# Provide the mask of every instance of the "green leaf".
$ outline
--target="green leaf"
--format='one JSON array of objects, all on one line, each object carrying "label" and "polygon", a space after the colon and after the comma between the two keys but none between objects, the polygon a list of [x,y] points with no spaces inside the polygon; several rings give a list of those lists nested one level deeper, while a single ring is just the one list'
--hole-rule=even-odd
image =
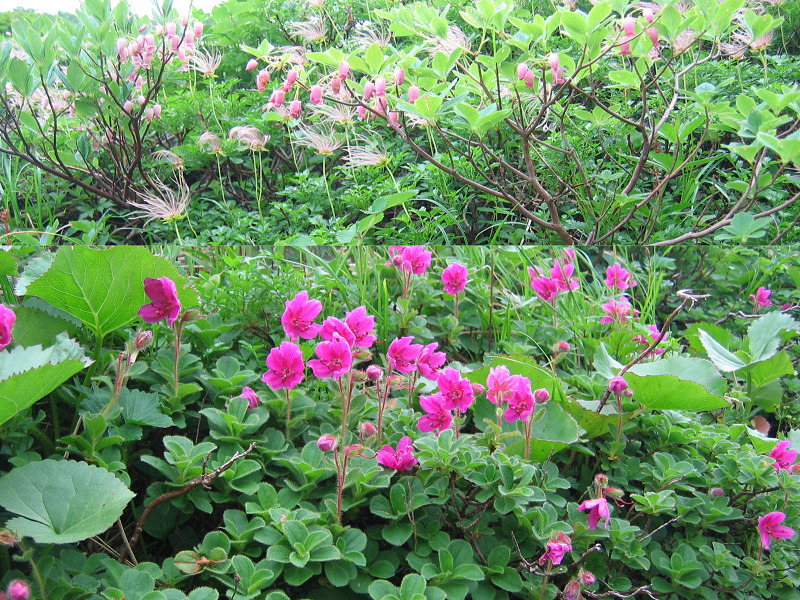
[{"label": "green leaf", "polygon": [[[38,307],[24,305],[15,308],[16,320],[13,331],[14,340],[18,345],[26,347],[37,345],[44,347],[53,345],[58,334],[66,332],[70,337],[75,337],[79,332],[79,327],[72,322],[46,312]],[[43,306],[50,306],[40,300],[34,299]],[[51,307],[53,313],[61,312]],[[65,316],[71,319],[69,315]]]},{"label": "green leaf", "polygon": [[6,526],[19,535],[33,538],[37,543],[48,544],[74,543],[102,533],[112,526],[134,495],[126,486],[107,470],[82,462],[46,459],[14,469],[0,479],[0,505],[10,512],[19,515],[7,522]]},{"label": "green leaf", "polygon": [[100,338],[135,321],[140,307],[149,302],[144,292],[143,282],[145,277],[169,277],[176,283],[179,298],[184,307],[198,304],[196,291],[186,288],[187,280],[179,275],[177,268],[164,258],[154,256],[145,247],[119,246],[104,250],[97,250],[80,246],[61,246],[49,270],[28,286],[27,293],[42,298],[58,308],[81,320]]},{"label": "green leaf", "polygon": [[626,373],[625,377],[634,393],[634,399],[652,410],[686,410],[703,411],[726,407],[730,404],[722,396],[725,392],[727,384],[710,362],[703,359],[676,356],[667,359],[649,363],[635,365]]},{"label": "green leaf", "polygon": [[585,40],[587,31],[587,19],[582,13],[576,12],[563,12],[561,15],[561,23],[569,37],[578,42],[581,43]]},{"label": "green leaf", "polygon": [[188,600],[218,600],[219,596],[219,592],[211,588],[205,587],[200,587],[194,589],[188,596]]},{"label": "green leaf", "polygon": [[413,532],[413,527],[411,523],[403,522],[395,522],[387,525],[382,528],[382,535],[384,540],[395,546],[399,546],[406,542],[411,536]]},{"label": "green leaf", "polygon": [[385,580],[375,580],[369,586],[368,591],[373,600],[382,600],[397,599],[398,597],[399,591],[396,586]]},{"label": "green leaf", "polygon": [[786,330],[797,332],[800,324],[787,314],[779,311],[773,311],[762,316],[752,323],[748,329],[749,351],[751,364],[774,356],[780,343],[780,332]]},{"label": "green leaf", "polygon": [[118,401],[120,407],[126,423],[164,428],[172,426],[174,424],[172,419],[161,411],[160,400],[157,394],[123,388]]},{"label": "green leaf", "polygon": [[38,345],[27,348],[16,347],[9,351],[0,352],[0,425],[48,394],[68,379],[90,364],[90,360],[84,356],[84,350],[73,340],[62,334],[57,336],[55,345],[45,348]]},{"label": "green leaf", "polygon": [[746,366],[746,363],[725,348],[720,344],[704,330],[698,330],[700,340],[710,359],[719,370],[725,372],[736,371]]}]

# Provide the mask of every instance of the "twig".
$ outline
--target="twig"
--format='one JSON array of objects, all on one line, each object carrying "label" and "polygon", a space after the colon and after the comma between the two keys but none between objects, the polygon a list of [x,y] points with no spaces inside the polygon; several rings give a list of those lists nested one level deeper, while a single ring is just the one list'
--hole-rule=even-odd
[{"label": "twig", "polygon": [[610,590],[601,594],[596,594],[588,591],[584,591],[583,594],[590,598],[604,598],[613,597],[621,599],[630,599],[640,594],[646,594],[650,598],[656,599],[650,591],[649,586],[642,586],[634,590],[629,594],[622,594],[612,589],[606,584],[605,584]]}]

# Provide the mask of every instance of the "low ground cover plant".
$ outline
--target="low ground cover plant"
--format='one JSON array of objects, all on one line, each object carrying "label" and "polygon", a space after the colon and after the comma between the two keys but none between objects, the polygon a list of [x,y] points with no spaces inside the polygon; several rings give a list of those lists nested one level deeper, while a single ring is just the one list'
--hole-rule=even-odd
[{"label": "low ground cover plant", "polygon": [[119,247],[104,250],[64,246],[54,251],[14,248],[1,253],[4,296],[0,314],[0,583],[6,598],[24,599],[416,598],[795,598],[798,594],[798,503],[797,306],[800,263],[793,249],[681,249],[659,254],[647,249],[426,247],[190,250]]}]

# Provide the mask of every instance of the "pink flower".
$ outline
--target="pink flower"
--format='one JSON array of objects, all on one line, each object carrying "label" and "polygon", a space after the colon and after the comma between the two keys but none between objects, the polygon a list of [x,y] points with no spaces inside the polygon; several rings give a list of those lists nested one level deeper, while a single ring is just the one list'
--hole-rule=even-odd
[{"label": "pink flower", "polygon": [[396,338],[389,346],[387,353],[390,371],[395,369],[398,373],[407,374],[412,372],[417,369],[416,362],[422,349],[422,345],[418,344],[412,344],[413,336],[405,336],[407,337]]},{"label": "pink flower", "polygon": [[304,372],[305,366],[303,361],[302,352],[296,344],[285,340],[277,347],[271,350],[266,360],[268,371],[263,374],[262,381],[275,390],[286,388],[290,390],[297,386],[304,378]]},{"label": "pink flower", "polygon": [[594,574],[588,571],[582,571],[579,575],[580,582],[583,586],[588,587],[592,585],[596,582],[596,578]]},{"label": "pink flower", "polygon": [[12,329],[16,319],[16,315],[12,309],[8,308],[3,304],[0,304],[0,350],[5,348],[12,342]]},{"label": "pink flower", "polygon": [[411,470],[414,465],[418,464],[418,460],[413,455],[413,449],[411,437],[404,436],[397,445],[396,451],[389,445],[385,445],[376,454],[378,464],[398,471]]},{"label": "pink flower", "polygon": [[516,393],[522,379],[521,375],[512,375],[506,366],[501,365],[497,367],[491,368],[487,380],[487,399],[494,404],[499,404],[505,401],[511,397]]},{"label": "pink flower", "polygon": [[548,62],[550,66],[554,85],[564,84],[562,73],[562,67],[560,66],[560,62],[558,54],[554,53],[550,53],[548,56]]},{"label": "pink flower", "polygon": [[605,498],[599,498],[587,500],[580,504],[577,510],[582,511],[589,510],[588,519],[588,524],[591,529],[596,529],[601,519],[605,519],[604,527],[608,528],[610,513],[608,504]]},{"label": "pink flower", "polygon": [[310,95],[309,102],[312,104],[320,104],[322,101],[322,88],[319,84],[311,85],[310,91]]},{"label": "pink flower", "polygon": [[649,23],[653,24],[652,23],[654,19],[654,13],[652,9],[648,8],[644,8],[642,11],[642,15],[648,22]]},{"label": "pink flower", "polygon": [[758,518],[758,529],[760,534],[763,547],[768,550],[770,547],[771,538],[777,540],[783,538],[790,538],[794,536],[795,531],[788,527],[780,524],[786,519],[785,513],[777,511]]},{"label": "pink flower", "polygon": [[290,116],[293,118],[298,118],[302,111],[302,100],[296,99],[291,101],[290,106]]},{"label": "pink flower", "polygon": [[409,271],[417,275],[423,275],[430,264],[431,264],[432,252],[425,250],[423,246],[409,246],[404,248],[402,252],[403,262],[402,270]]},{"label": "pink flower", "polygon": [[510,423],[518,420],[529,421],[535,409],[535,402],[534,397],[531,391],[531,383],[529,379],[525,377],[521,377],[517,387],[516,393],[509,397],[508,402],[508,407],[504,414],[504,419]]},{"label": "pink flower", "polygon": [[338,73],[339,79],[343,81],[348,77],[350,69],[350,65],[347,61],[343,61],[339,64]]},{"label": "pink flower", "polygon": [[349,371],[352,365],[353,358],[350,346],[344,338],[335,332],[331,341],[324,341],[319,343],[316,348],[315,352],[319,359],[313,359],[308,362],[316,378],[326,378],[331,377],[338,380]]},{"label": "pink flower", "polygon": [[750,299],[754,301],[759,307],[764,307],[772,305],[772,301],[768,299],[772,291],[762,286],[758,288],[758,289],[755,295],[750,295]]},{"label": "pink flower", "polygon": [[28,584],[21,580],[12,580],[7,589],[9,600],[28,600],[30,594],[30,590]]},{"label": "pink flower", "polygon": [[454,296],[465,289],[467,282],[468,272],[467,267],[458,263],[453,263],[444,269],[441,278],[444,285],[444,291],[448,294]]},{"label": "pink flower", "polygon": [[[644,346],[648,346],[658,338],[660,333],[660,330],[656,324],[652,324],[647,326],[647,328],[650,332],[649,337],[650,337],[649,341],[644,335],[638,335],[633,337],[632,340],[638,342]],[[656,348],[652,351],[657,355],[664,353],[664,348]]]},{"label": "pink flower", "polygon": [[628,384],[625,379],[621,375],[612,377],[608,387],[611,392],[618,395],[622,394],[628,388]]},{"label": "pink flower", "polygon": [[397,67],[394,72],[394,79],[395,85],[400,86],[404,83],[405,79],[405,72],[403,68]]},{"label": "pink flower", "polygon": [[366,422],[361,424],[361,432],[365,438],[369,438],[375,436],[377,432],[377,429],[375,425],[369,422]]},{"label": "pink flower", "polygon": [[543,275],[541,271],[537,268],[529,267],[528,272],[531,278],[530,285],[542,300],[555,304],[555,300],[560,290],[559,283],[549,277]]},{"label": "pink flower", "polygon": [[625,17],[622,22],[624,33],[620,47],[620,55],[631,55],[630,42],[635,36],[635,26],[636,22],[633,17]]},{"label": "pink flower", "polygon": [[273,106],[278,107],[282,106],[283,102],[285,98],[285,91],[282,89],[278,89],[273,91],[269,101]]},{"label": "pink flower", "polygon": [[615,322],[624,323],[632,311],[634,316],[639,314],[639,310],[633,310],[628,300],[625,296],[622,296],[619,301],[612,298],[609,302],[601,305],[601,309],[606,313],[606,316],[602,317],[600,321],[603,324],[607,324]]},{"label": "pink flower", "polygon": [[294,299],[285,302],[286,309],[282,316],[281,321],[284,326],[284,330],[289,337],[295,340],[299,338],[308,339],[313,339],[319,333],[321,326],[313,322],[322,310],[322,305],[319,300],[309,299],[307,291],[303,290],[296,295]]},{"label": "pink flower", "polygon": [[519,63],[517,66],[516,73],[519,80],[524,80],[525,77],[529,70],[527,64],[525,63]]},{"label": "pink flower", "polygon": [[356,336],[346,323],[334,317],[328,317],[323,323],[320,332],[321,338],[325,341],[333,341],[333,334],[339,334],[348,344],[351,348],[355,344]]},{"label": "pink flower", "polygon": [[563,600],[581,600],[581,586],[579,581],[577,579],[569,581],[562,592]]},{"label": "pink flower", "polygon": [[609,266],[606,271],[606,278],[604,281],[609,288],[617,287],[619,290],[623,291],[629,288],[638,285],[636,281],[630,278],[630,272],[624,268],[617,261],[613,266]]},{"label": "pink flower", "polygon": [[337,440],[332,434],[326,434],[317,439],[317,445],[320,450],[324,452],[330,451],[336,448],[337,444]]},{"label": "pink flower", "polygon": [[408,99],[409,103],[413,105],[420,96],[420,87],[415,85],[411,85],[408,91]]},{"label": "pink flower", "polygon": [[526,72],[523,80],[527,88],[532,89],[534,88],[535,75],[533,71],[530,70]]},{"label": "pink flower", "polygon": [[261,93],[265,92],[270,79],[270,75],[269,70],[265,68],[258,72],[256,80],[258,92]]},{"label": "pink flower", "polygon": [[540,388],[535,390],[533,394],[534,400],[536,404],[542,404],[547,403],[550,399],[550,394],[548,390],[544,388]]},{"label": "pink flower", "polygon": [[366,101],[372,98],[375,91],[375,85],[374,81],[370,80],[370,81],[366,82],[364,86],[364,100]]},{"label": "pink flower", "polygon": [[383,76],[379,76],[375,82],[375,94],[378,96],[384,96],[386,91],[386,86],[387,84],[386,80]]},{"label": "pink flower", "polygon": [[246,66],[246,71],[251,71],[258,67],[258,60],[254,59],[250,59],[247,63]]},{"label": "pink flower", "polygon": [[287,73],[286,79],[283,86],[284,91],[288,91],[296,81],[298,77],[298,72],[294,69],[290,69]]},{"label": "pink flower", "polygon": [[474,402],[475,398],[470,382],[467,378],[462,378],[460,372],[453,368],[447,368],[439,374],[437,380],[439,388],[445,401],[445,405],[448,410],[454,409],[464,414]]},{"label": "pink flower", "polygon": [[655,48],[659,47],[659,37],[657,28],[653,27],[647,28],[647,32],[652,44]]},{"label": "pink flower", "polygon": [[248,400],[248,410],[258,407],[259,403],[259,398],[255,391],[252,388],[245,386],[242,391],[241,396]]},{"label": "pink flower", "polygon": [[563,560],[564,556],[572,550],[571,540],[565,533],[557,533],[555,539],[548,542],[547,545],[547,550],[539,560],[539,565],[543,565],[549,560],[554,565],[560,565]]},{"label": "pink flower", "polygon": [[137,314],[145,321],[149,323],[156,323],[167,317],[168,325],[172,326],[179,316],[181,309],[181,304],[178,297],[175,283],[168,277],[157,278],[144,278],[144,285],[145,293],[152,303],[142,306]]},{"label": "pink flower", "polygon": [[568,342],[564,341],[559,341],[556,345],[557,350],[562,353],[569,352],[571,348],[570,344]]},{"label": "pink flower", "polygon": [[438,376],[440,367],[443,366],[447,359],[445,352],[435,352],[438,347],[438,343],[434,342],[423,347],[417,360],[417,367],[421,376],[430,380],[436,380]]},{"label": "pink flower", "polygon": [[782,440],[772,450],[769,456],[775,460],[774,466],[777,471],[784,470],[792,470],[791,468],[797,460],[798,450],[790,450],[789,447],[791,443],[789,440]]},{"label": "pink flower", "polygon": [[580,288],[578,277],[573,275],[576,266],[571,262],[567,262],[562,266],[558,260],[555,259],[554,266],[550,271],[550,278],[557,283],[560,291],[574,291]]},{"label": "pink flower", "polygon": [[346,313],[345,323],[355,337],[354,345],[364,348],[370,348],[378,338],[373,333],[375,325],[375,317],[367,314],[366,307],[360,306]]},{"label": "pink flower", "polygon": [[366,368],[366,373],[367,379],[371,381],[379,381],[383,376],[383,370],[378,366],[373,364]]},{"label": "pink flower", "polygon": [[422,408],[426,413],[418,422],[418,427],[422,432],[437,431],[437,436],[443,429],[449,429],[452,423],[452,414],[447,405],[447,401],[441,392],[433,395],[420,397],[420,404]]}]

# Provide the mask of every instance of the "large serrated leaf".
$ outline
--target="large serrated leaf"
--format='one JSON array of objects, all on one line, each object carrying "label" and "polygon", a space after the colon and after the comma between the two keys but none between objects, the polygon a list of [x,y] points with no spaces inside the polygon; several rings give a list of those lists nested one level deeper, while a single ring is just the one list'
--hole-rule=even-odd
[{"label": "large serrated leaf", "polygon": [[21,411],[29,407],[88,365],[91,361],[85,357],[83,348],[67,336],[63,334],[56,337],[56,343],[46,348],[37,345],[26,348],[18,346],[7,352],[0,352],[0,426]]},{"label": "large serrated leaf", "polygon": [[99,250],[78,246],[62,246],[58,251],[51,267],[42,275],[27,286],[27,293],[44,299],[54,306],[76,317],[88,326],[98,338],[103,338],[112,331],[131,324],[136,318],[140,307],[148,302],[144,292],[143,282],[145,277],[169,277],[176,283],[179,299],[184,307],[198,304],[195,290],[187,288],[187,280],[179,275],[177,268],[164,258],[156,257],[143,247],[120,246],[104,250]]},{"label": "large serrated leaf", "polygon": [[676,356],[671,358],[650,363],[635,365],[624,376],[634,394],[634,399],[643,405],[653,410],[682,410],[705,411],[728,407],[730,403],[722,397],[727,387],[726,381],[708,360]]},{"label": "large serrated leaf", "polygon": [[10,512],[19,515],[7,522],[6,526],[19,535],[33,538],[37,543],[52,544],[74,543],[102,533],[114,524],[134,495],[123,483],[107,470],[83,462],[47,460],[29,463],[13,470],[0,479],[0,505]]},{"label": "large serrated leaf", "polygon": [[140,390],[132,390],[127,388],[123,388],[119,396],[118,404],[122,410],[122,414],[126,423],[163,428],[172,426],[174,424],[172,419],[161,411],[159,395],[152,393],[147,393]]}]

